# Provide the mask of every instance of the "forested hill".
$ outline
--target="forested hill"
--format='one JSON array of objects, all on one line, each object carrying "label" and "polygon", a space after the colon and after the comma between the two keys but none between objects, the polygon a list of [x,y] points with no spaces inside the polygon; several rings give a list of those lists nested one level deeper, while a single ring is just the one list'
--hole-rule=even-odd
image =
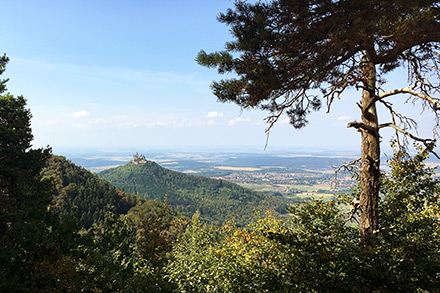
[{"label": "forested hill", "polygon": [[232,220],[238,225],[244,225],[250,222],[254,217],[256,210],[264,211],[269,210],[281,213],[285,212],[285,205],[280,199],[244,188],[236,184],[221,180],[189,175],[164,168],[151,161],[141,164],[135,164],[131,163],[99,173],[100,177],[106,180],[116,187],[144,198],[162,201],[166,198],[167,204],[177,211],[190,217],[198,210],[202,218],[210,223],[219,225],[228,220]]},{"label": "forested hill", "polygon": [[143,213],[149,215],[153,215],[163,207],[162,202],[141,200],[138,196],[128,194],[120,190],[119,191],[109,183],[87,170],[74,164],[65,158],[60,156],[52,156],[47,162],[45,167],[42,171],[42,177],[51,178],[53,185],[53,203],[52,208],[62,215],[70,215],[77,219],[82,227],[88,228],[94,223],[100,222],[104,219],[106,211],[109,211],[119,215],[124,214],[128,214],[131,209],[137,207],[131,211],[144,211]]}]

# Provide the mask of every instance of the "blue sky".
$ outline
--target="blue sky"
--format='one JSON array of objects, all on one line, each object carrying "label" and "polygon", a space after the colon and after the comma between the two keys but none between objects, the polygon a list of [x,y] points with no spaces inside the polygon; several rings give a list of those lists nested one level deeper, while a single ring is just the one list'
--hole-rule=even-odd
[{"label": "blue sky", "polygon": [[[220,79],[215,70],[201,67],[194,61],[198,51],[204,48],[207,52],[223,49],[225,42],[231,39],[228,26],[217,22],[216,16],[234,4],[231,0],[181,0],[73,1],[31,1],[15,0],[2,3],[0,23],[1,53],[6,53],[11,59],[5,75],[10,78],[7,90],[16,95],[24,95],[33,114],[32,126],[35,138],[34,146],[39,147],[49,145],[56,148],[105,148],[186,147],[197,146],[216,147],[227,146],[265,148],[265,113],[258,111],[241,111],[236,105],[218,103],[208,87],[211,81]],[[294,130],[284,118],[272,130],[268,150],[274,147],[339,146],[358,148],[361,136],[354,130],[346,128],[347,122],[360,118],[356,103],[360,96],[359,92],[349,91],[340,101],[336,101],[330,114],[321,111],[310,116],[310,124],[304,130]],[[434,117],[427,112],[422,114],[420,109],[407,105],[405,109],[422,121],[421,134],[431,134],[426,126]],[[389,81],[391,85],[405,85],[406,77],[403,71]],[[384,141],[390,139],[385,132]]]}]

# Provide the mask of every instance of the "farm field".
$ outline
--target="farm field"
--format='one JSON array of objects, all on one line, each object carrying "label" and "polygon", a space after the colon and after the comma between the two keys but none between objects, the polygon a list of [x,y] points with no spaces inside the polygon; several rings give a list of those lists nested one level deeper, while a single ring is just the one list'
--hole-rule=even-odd
[{"label": "farm field", "polygon": [[[285,198],[289,203],[317,197],[331,198],[337,193],[348,191],[356,182],[347,174],[339,174],[338,183],[335,189],[335,167],[353,159],[353,155],[349,154],[344,155],[331,153],[315,155],[307,154],[281,154],[218,152],[200,152],[196,154],[188,152],[146,152],[147,160],[151,160],[168,169],[192,175],[221,179],[242,185],[253,190],[268,193]],[[88,157],[84,155],[80,158],[71,157],[71,160],[93,171],[97,172],[110,168],[114,168],[117,164],[122,165],[130,162],[131,154],[108,154],[100,156],[95,154]]]}]

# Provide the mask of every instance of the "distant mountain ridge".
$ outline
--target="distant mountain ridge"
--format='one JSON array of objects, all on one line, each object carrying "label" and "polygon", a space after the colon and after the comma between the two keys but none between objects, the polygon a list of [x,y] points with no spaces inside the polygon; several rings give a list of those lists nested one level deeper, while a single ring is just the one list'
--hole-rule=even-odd
[{"label": "distant mountain ridge", "polygon": [[150,160],[142,164],[136,164],[130,163],[116,168],[103,171],[98,174],[100,178],[104,179],[116,187],[146,199],[152,199],[162,201],[166,200],[170,207],[186,216],[191,217],[196,211],[200,212],[201,218],[213,224],[221,224],[225,221],[231,220],[238,225],[245,225],[253,219],[256,211],[263,211],[270,210],[285,214],[285,204],[278,198],[250,190],[226,181],[190,175],[167,169]]}]

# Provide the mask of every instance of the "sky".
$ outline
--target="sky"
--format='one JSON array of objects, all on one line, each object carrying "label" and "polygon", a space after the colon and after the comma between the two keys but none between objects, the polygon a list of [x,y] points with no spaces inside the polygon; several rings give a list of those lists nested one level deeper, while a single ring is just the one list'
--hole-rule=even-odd
[{"label": "sky", "polygon": [[[45,0],[33,1],[16,0],[2,2],[0,22],[0,53],[6,53],[10,59],[4,77],[10,78],[7,90],[13,94],[25,96],[33,116],[34,147],[52,146],[54,150],[66,148],[87,148],[100,149],[167,147],[228,147],[264,149],[266,140],[264,117],[268,114],[259,110],[242,111],[237,105],[218,103],[210,88],[211,81],[229,77],[218,75],[215,69],[208,69],[197,64],[194,59],[200,50],[211,52],[223,49],[226,42],[232,40],[228,27],[216,20],[218,14],[233,6],[234,0],[167,0],[85,1]],[[356,103],[360,98],[360,91],[351,90],[335,102],[329,114],[324,109],[310,116],[307,128],[296,130],[289,125],[287,117],[282,117],[271,132],[267,149],[306,147],[360,148],[360,133],[346,127],[348,122],[361,119]],[[433,120],[433,115],[411,105],[403,105],[405,111],[420,121],[420,134],[430,135],[432,130],[428,126]],[[389,81],[390,86],[405,86],[406,73],[399,70]],[[383,141],[387,142],[392,132],[384,132]]]}]

